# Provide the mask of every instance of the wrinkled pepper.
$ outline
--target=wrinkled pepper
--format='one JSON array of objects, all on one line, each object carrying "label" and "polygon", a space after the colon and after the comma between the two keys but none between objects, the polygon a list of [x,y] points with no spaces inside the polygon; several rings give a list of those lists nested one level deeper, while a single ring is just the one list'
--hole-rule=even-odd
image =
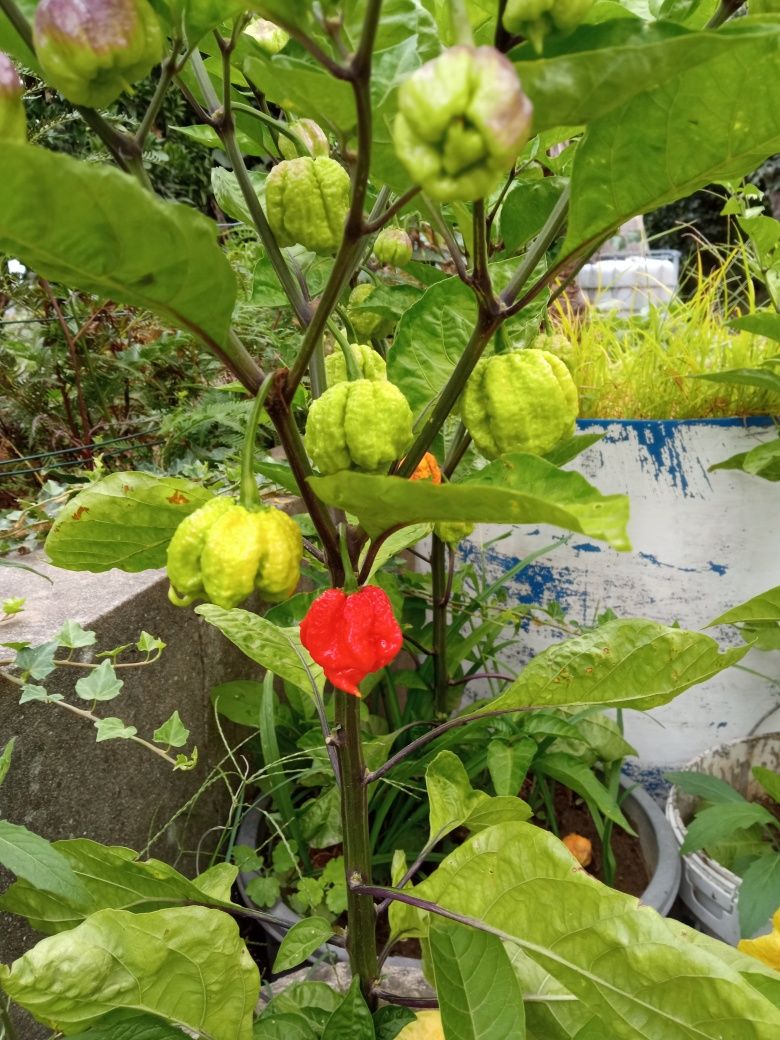
[{"label": "wrinkled pepper", "polygon": [[526,37],[531,41],[537,51],[541,51],[544,37],[554,31],[567,34],[583,22],[595,0],[508,0],[503,17],[503,24],[508,32]]},{"label": "wrinkled pepper", "polygon": [[302,644],[310,653],[314,661],[322,667],[326,677],[336,688],[355,696],[360,696],[359,685],[367,675],[384,667],[396,657],[402,645],[402,634],[386,593],[378,587],[369,585],[349,594],[340,589],[330,589],[314,600],[300,625],[300,636]]},{"label": "wrinkled pepper", "polygon": [[428,195],[440,201],[470,201],[488,196],[513,164],[531,134],[532,105],[522,90],[514,65],[496,49],[486,46],[475,48],[458,45],[450,48],[418,69],[402,82],[398,92],[398,110],[393,129],[395,151],[413,182],[419,184]]},{"label": "wrinkled pepper", "polygon": [[35,50],[46,80],[73,103],[95,108],[105,108],[134,83],[146,77],[154,66],[162,60],[164,39],[158,16],[146,0],[41,0],[36,9],[33,35]]},{"label": "wrinkled pepper", "polygon": [[315,467],[323,474],[331,474],[354,467],[369,472],[379,472],[386,469],[407,450],[413,438],[411,409],[402,392],[390,382],[361,379],[356,381],[336,383],[312,403],[308,415],[304,440],[306,449]]},{"label": "wrinkled pepper", "polygon": [[281,162],[273,168],[266,181],[266,210],[269,223],[281,246],[302,245],[307,249],[319,254],[335,253],[341,241],[350,200],[350,178],[345,169],[335,160],[325,157],[316,158],[300,157]]},{"label": "wrinkled pepper", "polygon": [[330,147],[328,139],[322,128],[313,120],[305,118],[291,122],[289,129],[297,138],[301,142],[302,148],[297,148],[294,142],[284,134],[280,134],[278,140],[279,148],[284,159],[291,160],[295,158],[300,154],[309,155],[313,158],[329,157]]},{"label": "wrinkled pepper", "polygon": [[408,265],[412,258],[413,252],[413,244],[409,235],[402,228],[386,228],[380,232],[374,243],[373,252],[380,264],[402,268]]},{"label": "wrinkled pepper", "polygon": [[393,332],[394,322],[378,312],[368,309],[367,304],[369,299],[375,290],[375,286],[368,283],[360,283],[351,291],[346,310],[347,316],[357,336],[363,339],[378,338],[383,338]]},{"label": "wrinkled pepper", "polygon": [[182,520],[174,533],[167,550],[167,571],[170,582],[169,598],[176,606],[187,606],[199,596],[227,609],[234,607],[256,590],[268,602],[280,601],[292,594],[299,580],[302,554],[302,537],[300,529],[292,518],[280,510],[271,507],[251,512],[226,497],[216,497]]},{"label": "wrinkled pepper", "polygon": [[462,419],[478,450],[485,458],[494,459],[507,452],[525,452],[541,456],[550,451],[563,439],[572,435],[578,411],[578,396],[576,387],[564,362],[548,351],[531,348],[481,359],[468,381],[461,400]]}]

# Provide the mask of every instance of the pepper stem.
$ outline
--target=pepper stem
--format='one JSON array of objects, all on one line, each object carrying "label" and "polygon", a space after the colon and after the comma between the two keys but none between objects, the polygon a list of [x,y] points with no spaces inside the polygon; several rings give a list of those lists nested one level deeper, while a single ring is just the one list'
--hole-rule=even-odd
[{"label": "pepper stem", "polygon": [[245,508],[251,511],[256,511],[262,508],[254,473],[254,452],[257,429],[267,396],[271,387],[274,373],[269,373],[265,378],[256,396],[245,433],[241,457],[240,498],[240,504]]},{"label": "pepper stem", "polygon": [[336,324],[332,319],[328,319],[328,326],[330,331],[336,340],[344,356],[348,380],[355,381],[363,378],[354,353],[346,337]]},{"label": "pepper stem", "polygon": [[349,551],[347,536],[347,526],[343,523],[339,525],[339,545],[342,564],[344,575],[344,582],[343,586],[344,592],[348,594],[357,591],[358,583],[352,563]]}]

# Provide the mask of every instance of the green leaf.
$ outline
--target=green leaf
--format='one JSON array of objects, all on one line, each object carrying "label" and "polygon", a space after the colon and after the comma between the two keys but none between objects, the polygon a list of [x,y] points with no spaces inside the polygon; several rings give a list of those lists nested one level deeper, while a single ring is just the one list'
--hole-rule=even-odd
[{"label": "green leaf", "polygon": [[[663,50],[684,63],[659,83],[657,68],[646,78],[641,74],[648,51],[635,48],[632,75],[638,87],[616,95],[621,105],[590,124],[575,157],[572,173],[572,200],[565,251],[594,240],[631,216],[648,211],[685,196],[715,181],[736,179],[756,168],[767,157],[780,149],[780,126],[776,117],[780,100],[780,83],[772,70],[776,67],[780,24],[741,18],[714,31],[684,35],[680,44],[670,41]],[[700,98],[710,96],[716,90],[718,105],[702,106]],[[568,89],[590,104],[588,94],[575,91],[570,80]]]},{"label": "green leaf", "polygon": [[[211,172],[211,183],[215,198],[220,208],[230,217],[253,227],[253,222],[235,174],[216,165]],[[253,187],[259,199],[264,193],[264,188],[267,175],[264,171],[250,170],[248,174]],[[218,137],[216,147],[222,147]],[[216,136],[211,128],[207,128]],[[245,156],[252,153],[244,152]]]},{"label": "green leaf", "polygon": [[0,863],[19,878],[43,892],[78,902],[87,898],[87,892],[65,857],[45,839],[19,825],[0,819]]},{"label": "green leaf", "polygon": [[[478,834],[451,853],[426,881],[412,888],[412,894],[486,923],[523,952],[582,1002],[580,1022],[587,1023],[588,1013],[601,1016],[620,1040],[646,1039],[681,1040],[773,1040],[780,1028],[780,1012],[736,971],[687,936],[691,930],[639,905],[636,899],[603,886],[581,870],[572,870],[570,855],[554,836],[526,823],[506,823]],[[426,935],[427,927],[424,920],[418,934]]]},{"label": "green leaf", "polygon": [[178,711],[179,710],[175,710],[168,720],[153,733],[153,740],[158,743],[171,747],[180,747],[185,746],[189,738],[190,732],[183,724]]},{"label": "green leaf", "polygon": [[197,881],[192,882],[168,865],[157,860],[140,861],[132,850],[120,847],[105,846],[83,838],[54,842],[51,848],[72,873],[77,883],[77,892],[51,890],[32,879],[17,881],[0,896],[0,906],[3,910],[27,918],[32,927],[47,934],[73,929],[92,913],[106,908],[127,909],[140,913],[159,908],[162,900],[177,904],[187,901],[203,902],[205,893]]},{"label": "green leaf", "polygon": [[333,1013],[340,1004],[342,999],[342,994],[332,988],[327,983],[314,981],[307,981],[294,984],[274,995],[268,1005],[269,1009],[279,1012],[316,1009],[324,1011],[328,1016]]},{"label": "green leaf", "polygon": [[446,1040],[523,1040],[526,1034],[523,998],[517,977],[500,939],[492,935],[432,916],[429,930],[430,958],[434,985],[439,1003]]},{"label": "green leaf", "polygon": [[691,853],[728,838],[737,830],[749,828],[754,824],[770,825],[776,822],[774,816],[764,807],[755,803],[741,802],[739,803],[723,803],[700,810],[688,825],[686,837],[680,849],[683,854]]},{"label": "green leaf", "polygon": [[4,747],[2,753],[0,753],[0,787],[8,775],[11,766],[13,751],[17,737],[11,737]]},{"label": "green leaf", "polygon": [[[589,714],[575,720],[576,727],[582,737],[595,754],[596,760],[606,764],[619,761],[628,756],[637,756],[637,751],[624,738],[615,720],[601,713]],[[557,750],[561,749],[559,744]]]},{"label": "green leaf", "polygon": [[15,660],[15,667],[32,678],[40,680],[46,678],[55,669],[54,656],[59,644],[56,639],[39,646],[25,648],[18,650]]},{"label": "green leaf", "polygon": [[162,201],[126,174],[108,165],[83,162],[51,150],[5,141],[0,156],[0,176],[7,201],[0,213],[0,251],[17,257],[39,275],[97,296],[153,311],[169,323],[196,335],[210,345],[226,344],[237,285],[231,267],[217,243],[216,226],[190,206]]},{"label": "green leaf", "polygon": [[302,805],[299,814],[302,835],[312,848],[325,848],[342,841],[342,824],[340,808],[339,790],[334,786]]},{"label": "green leaf", "polygon": [[8,995],[42,1022],[67,1033],[95,1024],[101,1016],[117,1008],[126,1008],[151,1014],[210,1036],[215,1040],[250,1040],[253,1012],[259,991],[259,975],[234,922],[226,913],[199,907],[177,907],[138,915],[120,910],[100,910],[73,930],[44,940],[9,967],[0,965],[0,983]]},{"label": "green leaf", "polygon": [[70,620],[66,620],[62,627],[55,637],[58,644],[67,648],[74,649],[92,645],[96,642],[96,635],[94,631],[86,630],[77,622]]},{"label": "green leaf", "polygon": [[211,689],[210,694],[211,702],[219,713],[233,722],[256,729],[259,724],[262,695],[262,684],[253,680],[234,680],[219,685]]},{"label": "green leaf", "polygon": [[708,472],[714,472],[720,470],[741,470],[751,475],[757,476],[767,480],[774,481],[780,480],[780,439],[759,445],[749,451],[735,454],[727,459],[708,467]]},{"label": "green leaf", "polygon": [[437,843],[454,830],[463,825],[473,832],[506,820],[527,820],[531,812],[529,806],[517,797],[491,797],[484,792],[473,789],[465,768],[459,758],[453,752],[444,750],[439,752],[426,768],[425,780],[429,803],[429,845]]},{"label": "green leaf", "polygon": [[260,876],[251,879],[247,886],[247,893],[252,901],[260,908],[273,908],[279,900],[281,892],[280,882],[276,877],[268,876],[264,877]]},{"label": "green leaf", "polygon": [[715,640],[703,634],[670,627],[645,619],[617,619],[583,635],[555,644],[535,657],[501,696],[491,703],[491,709],[545,705],[598,705],[646,710],[666,703],[690,687],[707,679],[739,661],[749,651],[747,646],[733,648],[721,653]]},{"label": "green leaf", "polygon": [[681,771],[664,773],[664,779],[675,785],[685,793],[715,804],[732,803],[743,803],[747,800],[727,782],[711,775],[692,771]]},{"label": "green leaf", "polygon": [[136,735],[137,731],[136,727],[126,725],[121,719],[114,717],[106,717],[95,722],[95,727],[97,731],[96,740],[98,742],[114,739],[128,739]]},{"label": "green leaf", "polygon": [[629,834],[636,834],[620,809],[618,804],[605,787],[596,777],[593,771],[573,756],[560,752],[548,752],[537,757],[534,766],[534,771],[557,781],[583,797],[589,805],[594,805],[604,816],[618,824]]},{"label": "green leaf", "polygon": [[228,903],[231,902],[231,891],[238,875],[238,867],[234,864],[221,862],[214,865],[195,877],[192,883],[198,890],[211,899]]},{"label": "green leaf", "polygon": [[740,922],[740,930],[743,937],[752,937],[759,929],[764,927],[780,906],[780,852],[771,852],[752,863],[743,874],[738,896],[738,906]]},{"label": "green leaf", "polygon": [[780,621],[780,585],[762,593],[735,607],[730,609],[717,617],[705,627],[712,627],[718,625],[752,622]]},{"label": "green leaf", "polygon": [[500,229],[505,251],[512,253],[525,244],[539,232],[552,212],[557,201],[566,184],[566,178],[553,176],[530,181],[520,181],[508,194],[501,208]]},{"label": "green leaf", "polygon": [[75,693],[82,699],[86,701],[107,701],[116,698],[119,694],[124,684],[117,676],[113,665],[109,659],[105,659],[86,676],[78,679],[75,685]]},{"label": "green leaf", "polygon": [[342,471],[330,477],[311,477],[308,482],[323,502],[355,514],[371,537],[393,526],[444,520],[468,520],[474,522],[523,524],[548,523],[604,540],[619,550],[630,549],[626,528],[628,517],[628,498],[620,495],[602,495],[579,474],[563,471],[536,456],[518,453],[503,456],[477,473],[468,482],[437,485],[428,482]]},{"label": "green leaf", "polygon": [[[751,771],[754,777],[770,797],[776,802],[780,803],[780,773],[761,766],[754,766]],[[780,907],[780,900],[777,905]]]},{"label": "green leaf", "polygon": [[281,944],[273,964],[272,971],[277,972],[286,971],[306,961],[308,957],[330,939],[333,934],[333,929],[330,923],[322,917],[317,916],[301,920],[288,931]]},{"label": "green leaf", "polygon": [[500,796],[512,796],[518,793],[532,761],[538,749],[537,742],[529,738],[524,738],[511,744],[497,738],[490,741],[487,748],[487,765],[496,794]]},{"label": "green leaf", "polygon": [[157,651],[162,651],[167,645],[164,641],[152,635],[143,629],[136,644],[136,649],[141,652],[151,653]]},{"label": "green leaf", "polygon": [[763,368],[742,368],[713,373],[702,373],[691,378],[703,379],[711,382],[742,386],[748,386],[771,392],[780,395],[780,375],[767,366]]},{"label": "green leaf", "polygon": [[101,1018],[98,1023],[85,1033],[79,1032],[77,1036],[71,1036],[70,1040],[181,1040],[184,1035],[181,1030],[162,1021],[157,1017],[141,1013],[121,1011],[110,1013]]},{"label": "green leaf", "polygon": [[415,1020],[415,1014],[408,1008],[397,1005],[388,1004],[381,1007],[374,1013],[374,1027],[376,1040],[395,1040],[403,1028]]},{"label": "green leaf", "polygon": [[55,699],[58,695],[50,697],[45,687],[38,685],[26,683],[22,688],[19,705],[34,701],[48,702]]},{"label": "green leaf", "polygon": [[730,328],[747,331],[753,334],[775,340],[780,342],[780,314],[773,310],[762,310],[735,318],[727,323]]},{"label": "green leaf", "polygon": [[323,687],[323,670],[313,662],[309,654],[301,645],[298,628],[280,628],[262,617],[241,609],[226,610],[211,604],[202,604],[194,609],[209,623],[216,627],[248,657],[310,695],[314,684],[320,693]]},{"label": "green leaf", "polygon": [[561,467],[567,464],[592,445],[603,439],[604,434],[593,433],[576,435],[567,440],[562,442],[546,455],[544,459],[554,465]]},{"label": "green leaf", "polygon": [[360,978],[356,975],[352,980],[349,990],[341,1003],[333,1012],[326,1024],[322,1036],[322,1040],[375,1040],[375,1036],[372,1016],[361,993],[360,986]]},{"label": "green leaf", "polygon": [[211,499],[212,494],[193,482],[177,477],[159,477],[138,471],[113,474],[90,485],[77,495],[61,510],[45,542],[45,549],[53,564],[64,569],[100,572],[115,568],[131,573],[165,566],[167,546],[178,524],[188,515]]},{"label": "green leaf", "polygon": [[253,1034],[254,1040],[320,1040],[321,1034],[316,1024],[311,1021],[310,1017],[301,1012],[286,1012],[278,1013],[265,1011],[255,1024]]}]

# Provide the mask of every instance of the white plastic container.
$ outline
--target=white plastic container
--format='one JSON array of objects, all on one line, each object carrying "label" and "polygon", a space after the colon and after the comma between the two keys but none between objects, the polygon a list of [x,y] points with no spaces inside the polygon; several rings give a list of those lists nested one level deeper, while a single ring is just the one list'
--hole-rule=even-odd
[{"label": "white plastic container", "polygon": [[[683,856],[683,874],[679,895],[693,915],[700,930],[735,946],[740,938],[738,895],[742,879],[702,852]],[[751,775],[752,766],[761,765],[777,771],[780,766],[780,733],[772,733],[716,746],[691,760],[684,768],[714,776],[727,782],[749,799],[761,793],[761,788]],[[693,816],[697,799],[672,786],[666,805],[666,815],[680,848],[687,832],[687,824]],[[755,934],[767,934],[772,928],[768,920]]]},{"label": "white plastic container", "polygon": [[597,308],[614,311],[622,317],[645,313],[653,306],[658,307],[667,305],[672,298],[678,286],[680,254],[674,250],[652,251],[647,255],[637,255],[603,258],[584,265],[578,277],[580,286],[591,304]]},{"label": "white plastic container", "polygon": [[[580,420],[578,432],[601,432],[605,436],[566,467],[580,472],[604,494],[620,493],[629,495],[631,552],[622,553],[582,535],[571,535],[565,544],[541,556],[507,584],[510,601],[539,604],[558,602],[566,618],[588,626],[607,608],[624,617],[644,617],[697,630],[724,611],[780,583],[780,555],[777,551],[778,485],[730,469],[708,473],[708,466],[777,436],[771,420],[759,417],[747,420],[729,419],[674,421],[642,420]],[[626,737],[640,752],[630,771],[658,800],[665,800],[668,787],[661,776],[718,742],[746,737],[765,713],[780,707],[774,683],[733,667],[686,692],[666,706],[645,713],[625,712]],[[483,549],[484,544],[507,531],[504,527],[482,524],[461,547],[462,556],[485,568],[492,579],[524,558],[563,537],[559,528],[544,525],[512,527],[507,537]],[[527,624],[504,657],[515,670],[563,635],[556,627]],[[742,663],[759,672],[770,673],[777,666],[771,656],[752,650]],[[726,627],[712,632],[724,646],[742,643],[736,630]],[[780,715],[773,715],[763,726],[764,732],[777,728]]]}]

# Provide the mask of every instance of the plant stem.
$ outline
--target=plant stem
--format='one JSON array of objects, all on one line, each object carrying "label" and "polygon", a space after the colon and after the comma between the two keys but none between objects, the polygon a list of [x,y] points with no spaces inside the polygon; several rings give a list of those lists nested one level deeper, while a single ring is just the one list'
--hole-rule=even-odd
[{"label": "plant stem", "polygon": [[428,449],[451,412],[476,364],[502,319],[500,314],[488,312],[480,307],[474,331],[449,380],[443,389],[435,405],[426,418],[412,446],[398,470],[397,475],[404,477],[410,476]]},{"label": "plant stem", "polygon": [[446,569],[445,565],[446,549],[445,543],[433,533],[432,538],[431,567],[432,582],[433,646],[434,689],[436,714],[445,718],[448,712],[449,682],[447,655],[447,626],[448,604]]},{"label": "plant stem", "polygon": [[743,0],[721,0],[718,7],[705,27],[705,29],[716,29],[736,14],[736,13],[742,6]]},{"label": "plant stem", "polygon": [[370,894],[362,894],[354,890],[353,885],[371,885],[371,850],[369,837],[367,788],[364,782],[365,773],[360,732],[360,698],[336,690],[336,719],[339,729],[337,746],[341,779],[341,805],[345,866],[348,885],[348,916],[347,945],[352,973],[360,978],[361,990],[367,1001],[372,999],[372,988],[379,974],[375,931],[376,917],[373,900]]},{"label": "plant stem", "polygon": [[330,514],[309,486],[307,478],[313,474],[298,430],[295,424],[285,392],[287,373],[282,369],[274,373],[274,385],[266,401],[267,411],[274,424],[307,510],[322,542],[329,571],[334,585],[339,586],[343,580],[343,571],[341,563],[338,534]]},{"label": "plant stem", "polygon": [[261,505],[255,477],[254,462],[254,453],[258,424],[269,392],[273,381],[274,374],[269,372],[257,394],[245,433],[241,457],[240,498],[241,505],[247,509],[257,509]]},{"label": "plant stem", "polygon": [[15,1028],[10,1018],[10,1011],[6,1006],[2,998],[0,998],[0,1024],[3,1030],[3,1037],[7,1040],[18,1040]]},{"label": "plant stem", "polygon": [[466,0],[450,0],[450,13],[452,33],[456,44],[473,47],[474,41]]},{"label": "plant stem", "polygon": [[181,40],[173,39],[171,46],[171,50],[162,63],[160,74],[153,96],[140,124],[135,136],[135,142],[139,149],[143,148],[144,143],[154,124],[168,90],[178,70],[177,56],[181,45]]},{"label": "plant stem", "polygon": [[363,230],[365,234],[370,235],[379,231],[418,194],[421,190],[419,186],[414,186],[401,195],[385,210],[379,216],[364,223]]},{"label": "plant stem", "polygon": [[464,424],[460,422],[457,432],[446,458],[442,467],[442,475],[449,480],[468,449],[471,443],[471,438]]},{"label": "plant stem", "polygon": [[352,180],[352,195],[343,235],[328,282],[306,332],[297,358],[289,373],[286,394],[291,398],[307,370],[320,341],[324,328],[355,269],[361,253],[361,239],[364,234],[364,209],[370,166],[373,125],[370,90],[372,55],[383,0],[368,0],[359,47],[350,66],[350,81],[354,95],[357,118],[357,161]]}]

